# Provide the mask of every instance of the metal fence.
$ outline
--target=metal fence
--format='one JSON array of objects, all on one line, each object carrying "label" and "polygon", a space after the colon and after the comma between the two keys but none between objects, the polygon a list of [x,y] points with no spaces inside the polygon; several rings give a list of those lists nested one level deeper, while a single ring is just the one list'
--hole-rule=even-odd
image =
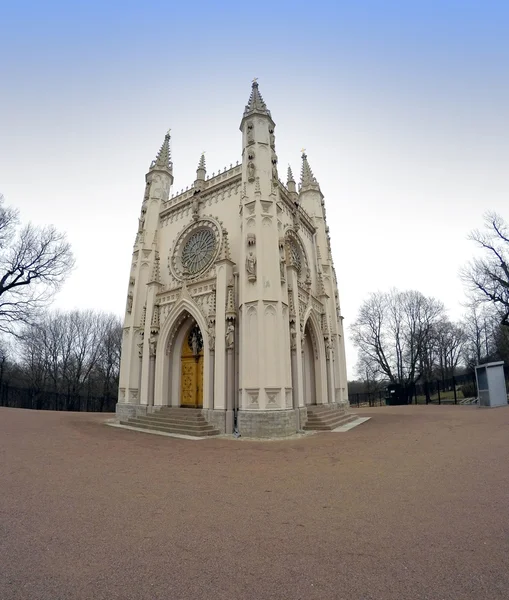
[{"label": "metal fence", "polygon": [[83,395],[78,396],[65,393],[12,386],[4,383],[0,387],[0,406],[18,408],[41,410],[68,411],[101,412],[115,412],[116,398],[108,395],[101,396]]},{"label": "metal fence", "polygon": [[[405,391],[408,404],[459,404],[466,398],[475,398],[477,395],[477,389],[475,373],[467,373],[440,380],[423,381],[408,387]],[[353,393],[349,394],[350,405],[357,407],[368,407],[385,406],[385,392],[382,388],[376,391]],[[467,393],[465,396],[460,388],[464,388]]]}]

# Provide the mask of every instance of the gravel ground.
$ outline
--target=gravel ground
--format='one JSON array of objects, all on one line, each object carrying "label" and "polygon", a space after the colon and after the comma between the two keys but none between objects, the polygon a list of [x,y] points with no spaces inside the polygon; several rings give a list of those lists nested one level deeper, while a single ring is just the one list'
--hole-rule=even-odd
[{"label": "gravel ground", "polygon": [[237,441],[223,438],[195,441],[156,436],[104,426],[105,415],[45,412],[0,408],[0,600],[22,600],[289,599],[322,600],[507,599],[509,595],[509,408],[487,409],[465,406],[412,406],[359,409],[354,412],[372,419],[346,433],[323,433],[281,442]]}]

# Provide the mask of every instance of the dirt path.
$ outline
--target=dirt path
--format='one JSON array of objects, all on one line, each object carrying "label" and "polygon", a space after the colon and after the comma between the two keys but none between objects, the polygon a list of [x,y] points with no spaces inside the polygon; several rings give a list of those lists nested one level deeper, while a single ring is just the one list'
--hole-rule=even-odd
[{"label": "dirt path", "polygon": [[410,406],[355,410],[372,420],[346,433],[325,433],[285,442],[255,442],[216,439],[194,442],[105,427],[102,415],[41,412],[0,408],[0,599],[5,600],[162,600],[187,599],[418,600],[492,600],[509,598],[509,408],[483,410],[466,406]]}]

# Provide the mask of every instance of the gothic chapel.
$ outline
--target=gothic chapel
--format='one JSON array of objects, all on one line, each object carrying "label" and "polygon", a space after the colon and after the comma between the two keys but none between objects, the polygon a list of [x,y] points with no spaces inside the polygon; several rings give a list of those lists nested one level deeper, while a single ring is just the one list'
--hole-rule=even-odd
[{"label": "gothic chapel", "polygon": [[207,177],[204,154],[200,158],[193,185],[177,195],[170,195],[173,179],[169,132],[149,169],[132,259],[123,332],[117,420],[132,427],[198,436],[238,432],[243,436],[266,437],[291,435],[302,429],[330,429],[349,419],[343,327],[323,195],[306,157],[303,152],[299,190],[289,167],[286,185],[279,179],[274,122],[255,80],[239,126],[242,133],[242,161],[216,174]]}]

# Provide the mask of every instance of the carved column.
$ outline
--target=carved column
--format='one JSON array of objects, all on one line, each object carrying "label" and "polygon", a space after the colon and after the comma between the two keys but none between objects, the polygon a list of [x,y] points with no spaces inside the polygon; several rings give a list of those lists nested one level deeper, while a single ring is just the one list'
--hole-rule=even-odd
[{"label": "carved column", "polygon": [[209,372],[208,388],[209,398],[209,408],[212,409],[214,408],[214,399],[215,367],[215,321],[213,318],[209,318],[208,329],[209,351],[209,361],[210,365]]},{"label": "carved column", "polygon": [[226,419],[225,432],[229,434],[233,433],[234,425],[234,404],[235,382],[234,357],[235,326],[233,319],[228,319],[227,323],[225,339],[226,343]]},{"label": "carved column", "polygon": [[138,393],[137,391],[138,397],[138,402],[136,403],[140,403],[141,399],[140,395],[141,391],[142,381],[142,374],[143,352],[143,347],[144,343],[142,335],[141,341],[138,345],[139,364],[138,371]]},{"label": "carved column", "polygon": [[330,404],[334,403],[335,399],[334,371],[334,358],[333,343],[332,339],[329,338],[325,340],[326,356],[327,382],[327,402]]},{"label": "carved column", "polygon": [[[291,363],[292,396],[293,408],[295,410],[296,426],[297,431],[301,430],[299,403],[298,367],[297,358],[297,334],[295,322],[293,319],[290,323],[290,341]],[[290,289],[290,295],[292,292]]]},{"label": "carved column", "polygon": [[153,337],[149,342],[149,363],[148,386],[148,395],[147,402],[148,406],[154,406],[154,397],[155,375],[155,364],[156,356],[157,340]]}]

